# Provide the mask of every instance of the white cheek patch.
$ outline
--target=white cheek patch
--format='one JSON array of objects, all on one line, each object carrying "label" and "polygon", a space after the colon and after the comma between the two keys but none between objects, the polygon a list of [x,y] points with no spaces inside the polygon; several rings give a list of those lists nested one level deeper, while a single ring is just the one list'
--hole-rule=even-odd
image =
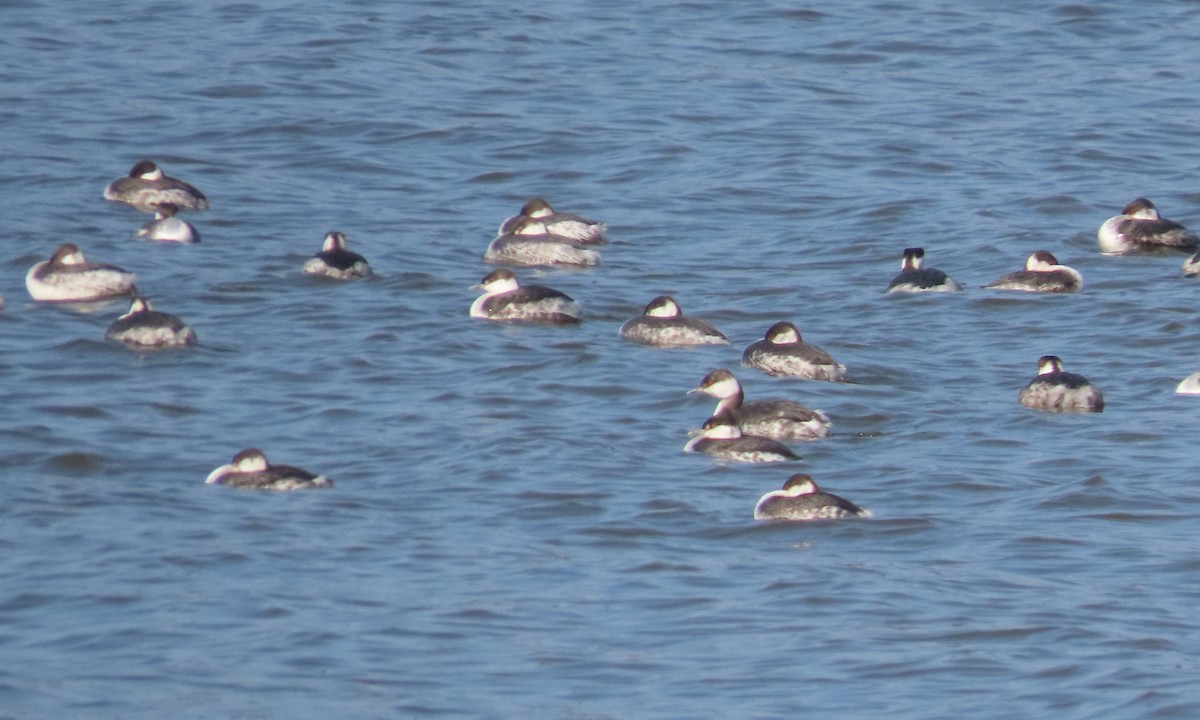
[{"label": "white cheek patch", "polygon": [[798,497],[804,495],[811,494],[816,492],[816,485],[811,481],[806,481],[795,484],[781,492],[790,497]]},{"label": "white cheek patch", "polygon": [[1045,272],[1055,269],[1056,266],[1046,261],[1035,255],[1031,255],[1028,259],[1026,265],[1026,270],[1038,272]]},{"label": "white cheek patch", "polygon": [[516,234],[525,235],[545,235],[549,233],[544,223],[540,222],[526,222],[517,229]]},{"label": "white cheek patch", "polygon": [[482,288],[490,295],[500,294],[517,290],[520,286],[515,278],[500,278],[487,283]]},{"label": "white cheek patch", "polygon": [[236,467],[239,472],[261,472],[267,470],[268,464],[264,456],[259,455],[245,458],[238,462]]},{"label": "white cheek patch", "polygon": [[776,334],[772,339],[773,342],[777,344],[791,344],[799,342],[800,338],[798,333],[794,329],[788,328]]},{"label": "white cheek patch", "polygon": [[728,378],[717,381],[705,388],[704,392],[715,397],[722,398],[729,397],[735,395],[740,388],[740,384],[735,378]]},{"label": "white cheek patch", "polygon": [[736,425],[728,424],[720,424],[708,428],[703,431],[703,436],[712,439],[736,439],[742,436],[740,429]]}]

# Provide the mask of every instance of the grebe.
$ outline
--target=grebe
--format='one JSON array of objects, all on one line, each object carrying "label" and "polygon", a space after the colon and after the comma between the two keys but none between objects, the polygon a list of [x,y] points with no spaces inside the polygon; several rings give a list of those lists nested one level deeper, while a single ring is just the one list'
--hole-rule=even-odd
[{"label": "grebe", "polygon": [[210,208],[209,202],[205,195],[190,184],[165,175],[156,164],[148,160],[142,160],[134,165],[127,176],[114,180],[105,188],[104,195],[105,200],[124,203],[144,212],[154,212],[159,205],[169,204],[179,209],[197,210]]},{"label": "grebe", "polygon": [[1179,223],[1161,217],[1155,205],[1148,199],[1139,197],[1127,204],[1121,214],[1108,219],[1100,227],[1097,235],[1100,249],[1103,254],[1120,254],[1138,251],[1165,249],[1195,252],[1200,244],[1200,238]]},{"label": "grebe", "polygon": [[762,496],[755,506],[754,515],[755,520],[766,520],[773,519],[802,521],[813,520],[836,519],[852,516],[872,517],[872,513],[839,496],[821,491],[811,477],[805,474],[794,474],[786,481],[782,489],[770,492]]},{"label": "grebe", "polygon": [[568,238],[550,233],[542,221],[521,216],[510,230],[492,240],[484,254],[484,261],[490,264],[525,266],[554,265],[571,265],[590,266],[599,264],[600,252],[583,247]]},{"label": "grebe", "polygon": [[1018,395],[1018,403],[1031,408],[1059,412],[1075,411],[1082,412],[1102,412],[1105,404],[1102,392],[1093,386],[1081,375],[1063,371],[1062,361],[1056,356],[1043,356],[1038,363],[1038,373]]},{"label": "grebe", "polygon": [[137,297],[132,302],[129,311],[118,318],[107,328],[105,338],[122,343],[131,348],[148,350],[187,346],[195,344],[197,340],[195,332],[178,317],[171,314],[153,310],[147,298]]},{"label": "grebe", "polygon": [[642,314],[626,321],[619,329],[619,335],[628,341],[655,346],[689,346],[709,344],[728,344],[728,338],[711,324],[703,320],[684,316],[679,306],[674,299],[668,296],[659,296],[650,301],[646,306]]},{"label": "grebe", "polygon": [[174,204],[160,204],[155,209],[155,219],[144,224],[135,232],[134,238],[164,242],[193,243],[200,242],[200,237],[193,225],[175,216],[178,209]]},{"label": "grebe", "polygon": [[518,321],[554,324],[573,324],[581,322],[581,309],[578,303],[560,291],[537,285],[520,286],[512,272],[504,268],[496,270],[484,277],[480,283],[471,287],[482,289],[485,293],[475,300],[470,309],[470,316],[496,321]]},{"label": "grebe", "polygon": [[757,368],[770,375],[787,376],[836,382],[842,380],[845,368],[820,347],[803,342],[798,329],[791,322],[777,322],[768,329],[764,338],[748,346],[742,356],[743,364]]},{"label": "grebe", "polygon": [[716,459],[750,463],[766,463],[798,460],[803,459],[783,444],[765,437],[743,435],[734,418],[728,412],[709,418],[698,432],[684,447],[684,452],[693,452],[705,454]]},{"label": "grebe", "polygon": [[135,275],[117,266],[100,263],[87,262],[81,250],[71,243],[60,245],[49,260],[36,263],[26,274],[26,287],[32,298],[40,302],[85,302],[136,294]]},{"label": "grebe", "polygon": [[531,200],[522,207],[518,215],[508,218],[501,224],[498,235],[503,235],[510,232],[522,218],[531,218],[542,222],[550,234],[564,237],[583,245],[603,244],[606,240],[605,235],[607,227],[604,223],[592,220],[573,214],[556,212],[544,198],[539,197]]},{"label": "grebe", "polygon": [[317,475],[296,467],[283,465],[270,465],[262,451],[255,448],[243,450],[233,457],[232,462],[214,469],[206,479],[206,484],[219,484],[237,487],[270,490],[287,490],[325,488],[333,486],[333,481],[322,475]]},{"label": "grebe", "polygon": [[1049,293],[1067,293],[1079,291],[1082,287],[1082,278],[1079,272],[1072,268],[1060,264],[1054,255],[1044,250],[1034,251],[1027,259],[1024,270],[1013,272],[1003,276],[984,287],[992,289]]},{"label": "grebe", "polygon": [[712,415],[731,413],[743,433],[780,440],[812,440],[827,437],[831,422],[826,414],[787,399],[762,399],[749,402],[744,402],[744,391],[739,381],[728,369],[717,369],[707,374],[699,385],[688,393],[704,393],[720,400]]},{"label": "grebe", "polygon": [[944,272],[936,269],[923,267],[925,253],[922,247],[904,249],[901,272],[893,278],[886,289],[887,293],[900,292],[954,292],[963,290],[961,285],[947,276]]},{"label": "grebe", "polygon": [[372,270],[363,255],[348,250],[345,236],[342,232],[332,231],[326,234],[321,251],[305,262],[302,269],[305,274],[319,275],[338,280],[347,280],[367,277],[372,275]]}]

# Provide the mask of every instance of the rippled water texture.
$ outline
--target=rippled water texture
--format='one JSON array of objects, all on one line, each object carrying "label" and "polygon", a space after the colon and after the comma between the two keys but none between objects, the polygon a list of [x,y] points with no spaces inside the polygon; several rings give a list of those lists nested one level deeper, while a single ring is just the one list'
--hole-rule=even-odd
[{"label": "rippled water texture", "polygon": [[[0,718],[422,717],[723,718],[1195,717],[1199,713],[1196,531],[1200,502],[1191,450],[1199,405],[1172,389],[1199,366],[1196,285],[1178,272],[1183,256],[1103,257],[1096,249],[1097,226],[1136,196],[1152,197],[1165,216],[1198,226],[1200,11],[1194,4],[852,2],[811,9],[786,3],[310,3],[14,2],[0,3],[0,222],[7,237],[0,258],[0,380]],[[519,269],[518,278],[562,289],[584,305],[578,328],[495,326],[466,316],[496,227],[532,196],[609,223],[611,241],[595,269]],[[142,355],[102,340],[124,301],[82,311],[32,304],[22,284],[26,270],[65,241],[137,273],[141,290],[196,329],[199,347]],[[806,459],[790,466],[725,466],[680,450],[714,405],[686,392],[715,367],[732,368],[753,397],[787,397],[827,411],[834,424],[829,439],[794,446]],[[104,185],[144,157],[204,190],[213,209],[188,215],[204,242],[183,248],[132,240],[145,216],[100,199]],[[738,364],[743,348],[786,319],[849,369],[843,385],[772,378]],[[873,520],[807,524],[755,523],[754,501],[798,470],[876,514]],[[667,351],[621,341],[616,328],[660,293],[727,333],[732,345]],[[331,491],[272,494],[203,485],[208,472],[248,446],[336,480]],[[1015,396],[1049,353],[1105,391],[1104,414],[1055,416],[1018,407]],[[1082,271],[1086,288],[1076,296],[1026,297],[981,290],[1040,248]],[[303,276],[299,268],[334,228],[373,263],[375,278],[341,285]],[[963,294],[911,298],[881,293],[910,245],[968,288]]]}]

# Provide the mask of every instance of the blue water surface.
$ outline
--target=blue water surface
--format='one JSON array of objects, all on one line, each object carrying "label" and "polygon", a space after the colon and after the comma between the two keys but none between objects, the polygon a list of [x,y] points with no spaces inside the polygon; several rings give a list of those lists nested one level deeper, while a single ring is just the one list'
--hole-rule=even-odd
[{"label": "blue water surface", "polygon": [[[1196,286],[1178,271],[1185,256],[1102,257],[1095,229],[1135,196],[1152,197],[1165,216],[1199,225],[1200,7],[1192,3],[948,3],[914,0],[799,6],[788,2],[508,3],[262,2],[191,4],[17,0],[0,4],[0,224],[7,238],[0,253],[0,376],[7,394],[0,422],[0,718],[776,718],[1191,718],[1200,713],[1197,528],[1200,498],[1191,451],[1198,407],[1173,387],[1200,365]],[[498,224],[536,195],[610,225],[600,266],[517,270],[519,278],[565,290],[585,307],[578,328],[493,325],[466,316]],[[805,461],[787,466],[721,465],[681,449],[713,404],[686,392],[715,367],[732,368],[751,397],[787,397],[825,410],[835,423],[829,439],[795,446]],[[23,287],[25,272],[64,242],[137,273],[140,291],[196,328],[199,347],[142,355],[103,341],[124,301],[83,310],[34,304]],[[144,157],[204,190],[213,209],[189,214],[204,242],[181,248],[131,239],[145,215],[102,200],[103,187]],[[786,319],[849,368],[844,385],[769,377],[738,363],[743,348]],[[660,293],[723,329],[732,345],[669,351],[622,342],[616,328]],[[754,501],[799,471],[875,512],[871,521],[755,523]],[[249,446],[336,480],[329,492],[265,493],[204,485],[206,474]],[[1105,391],[1103,415],[1050,416],[1017,406],[1016,395],[1049,353]],[[1015,297],[980,287],[1045,248],[1085,276],[1079,295]],[[334,228],[372,262],[374,279],[337,285],[298,271]],[[968,288],[957,295],[898,297],[881,293],[910,245]]]}]

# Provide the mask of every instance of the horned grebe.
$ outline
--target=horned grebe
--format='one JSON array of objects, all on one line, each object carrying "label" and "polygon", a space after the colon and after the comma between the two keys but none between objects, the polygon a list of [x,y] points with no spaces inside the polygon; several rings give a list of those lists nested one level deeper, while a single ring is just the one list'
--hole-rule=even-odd
[{"label": "horned grebe", "polygon": [[924,258],[925,254],[923,248],[905,248],[902,259],[902,271],[892,279],[885,292],[951,292],[963,290],[961,285],[947,276],[944,272],[936,269],[923,267]]},{"label": "horned grebe", "polygon": [[512,272],[504,268],[496,270],[484,277],[480,283],[471,287],[484,290],[484,294],[475,300],[470,309],[470,316],[498,321],[520,321],[553,324],[570,324],[579,323],[581,319],[581,309],[578,303],[560,291],[537,285],[520,286]]},{"label": "horned grebe", "polygon": [[872,517],[873,513],[841,497],[821,491],[811,477],[805,474],[794,474],[786,481],[782,489],[767,493],[755,504],[754,515],[755,520],[767,520],[771,519],[804,521],[813,520],[836,519],[851,516]]},{"label": "horned grebe", "polygon": [[1141,250],[1170,249],[1195,252],[1200,241],[1198,237],[1181,224],[1161,217],[1155,205],[1148,199],[1139,197],[1127,204],[1121,214],[1108,219],[1100,227],[1097,235],[1101,252],[1105,254],[1120,254]]},{"label": "horned grebe", "polygon": [[709,418],[698,432],[684,447],[684,452],[693,452],[705,454],[716,459],[750,463],[766,463],[798,460],[803,459],[784,445],[768,438],[742,434],[734,418],[727,412]]},{"label": "horned grebe", "polygon": [[1102,412],[1105,404],[1102,392],[1093,386],[1081,375],[1063,371],[1062,361],[1057,356],[1043,356],[1038,363],[1038,373],[1018,395],[1018,403],[1031,408],[1059,412],[1075,411],[1082,412]]},{"label": "horned grebe", "polygon": [[606,224],[572,214],[555,212],[545,199],[539,197],[531,200],[522,207],[518,215],[506,219],[499,228],[498,235],[509,234],[521,218],[530,218],[541,221],[551,234],[564,237],[583,245],[602,244],[606,241],[604,234],[607,228]]},{"label": "horned grebe", "polygon": [[491,264],[526,266],[551,265],[557,264],[591,266],[600,263],[600,252],[585,248],[578,243],[560,235],[551,234],[542,221],[521,216],[509,230],[492,240],[484,255],[484,261]]},{"label": "horned grebe", "polygon": [[191,243],[200,242],[200,235],[191,224],[174,216],[179,208],[170,204],[160,204],[155,209],[155,219],[144,224],[135,232],[134,238],[166,242]]},{"label": "horned grebe", "polygon": [[135,275],[114,265],[87,262],[82,252],[74,244],[68,243],[60,246],[48,260],[35,264],[26,275],[27,290],[33,299],[40,302],[85,302],[136,294]]},{"label": "horned grebe", "polygon": [[104,336],[108,339],[120,342],[133,349],[150,350],[193,345],[197,340],[195,332],[178,317],[171,314],[153,310],[147,298],[138,297],[133,300],[129,311],[110,324]]},{"label": "horned grebe", "polygon": [[339,280],[346,280],[367,277],[373,272],[363,255],[347,250],[346,237],[342,232],[332,231],[326,234],[321,251],[304,263],[303,273],[313,275],[320,275]]},{"label": "horned grebe", "polygon": [[820,347],[803,342],[799,330],[791,322],[777,322],[768,329],[763,340],[756,341],[746,348],[742,357],[743,363],[774,376],[788,376],[837,382],[843,378],[845,368]]},{"label": "horned grebe", "polygon": [[316,475],[296,467],[283,465],[270,465],[262,451],[255,448],[243,450],[233,457],[232,462],[214,469],[206,479],[206,484],[219,484],[237,487],[272,490],[289,490],[324,488],[333,486],[333,481],[322,475]]},{"label": "horned grebe", "polygon": [[620,336],[629,341],[654,346],[688,346],[708,344],[728,344],[728,338],[711,324],[703,320],[684,316],[680,308],[673,298],[666,296],[658,296],[646,305],[642,315],[629,319],[619,329]]},{"label": "horned grebe", "polygon": [[826,437],[832,422],[822,411],[811,409],[790,400],[782,399],[764,399],[748,402],[744,402],[744,392],[740,383],[732,373],[725,369],[718,369],[706,374],[700,385],[687,393],[703,393],[719,399],[718,405],[713,412],[714,416],[730,412],[744,434],[784,440],[812,440]]},{"label": "horned grebe", "polygon": [[1067,266],[1060,264],[1055,256],[1047,251],[1039,250],[1031,254],[1027,259],[1024,270],[1013,272],[1005,275],[983,287],[992,289],[1050,293],[1067,293],[1079,291],[1082,287],[1082,278],[1079,272]]},{"label": "horned grebe", "polygon": [[159,205],[169,204],[179,209],[197,210],[209,208],[209,202],[205,195],[190,184],[165,175],[159,167],[149,160],[142,160],[133,166],[128,175],[112,181],[105,189],[104,196],[106,200],[127,204],[143,212],[154,212]]}]

